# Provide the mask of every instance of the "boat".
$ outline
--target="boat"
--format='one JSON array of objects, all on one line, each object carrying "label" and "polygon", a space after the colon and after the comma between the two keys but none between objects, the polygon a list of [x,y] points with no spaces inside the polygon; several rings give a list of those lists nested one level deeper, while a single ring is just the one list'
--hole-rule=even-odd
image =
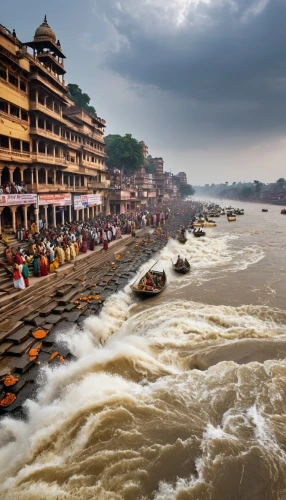
[{"label": "boat", "polygon": [[183,265],[179,267],[175,265],[172,261],[172,265],[175,272],[182,274],[186,274],[191,270],[191,266],[188,261],[185,260]]},{"label": "boat", "polygon": [[268,212],[268,209],[264,209],[263,207],[262,212]]},{"label": "boat", "polygon": [[281,210],[281,214],[282,214],[286,215],[286,209],[285,208]]},{"label": "boat", "polygon": [[185,244],[187,240],[188,239],[184,236],[180,235],[177,237],[177,241],[182,244]]},{"label": "boat", "polygon": [[142,298],[145,298],[152,297],[161,293],[166,287],[167,279],[166,280],[166,275],[164,269],[162,272],[158,271],[155,271],[151,270],[152,268],[148,271],[152,276],[152,278],[158,277],[162,282],[160,288],[148,286],[143,283],[144,277],[145,279],[147,273],[142,276],[136,286],[136,284],[131,285],[131,288],[134,293]]},{"label": "boat", "polygon": [[203,223],[197,222],[197,220],[194,224],[193,222],[193,227],[198,227],[196,228],[205,227],[215,227],[218,225],[213,221],[207,221]]},{"label": "boat", "polygon": [[195,237],[202,237],[206,235],[207,234],[203,231],[197,232],[199,231],[194,231],[194,233],[193,233]]},{"label": "boat", "polygon": [[236,221],[236,216],[234,215],[229,215],[227,218],[229,222]]}]

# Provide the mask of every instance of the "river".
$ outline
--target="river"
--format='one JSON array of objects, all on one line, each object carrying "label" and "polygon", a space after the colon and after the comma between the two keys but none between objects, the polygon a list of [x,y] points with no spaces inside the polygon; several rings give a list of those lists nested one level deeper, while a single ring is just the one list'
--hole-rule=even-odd
[{"label": "river", "polygon": [[[191,234],[184,247],[172,239],[161,252],[155,268],[167,270],[168,286],[165,292],[153,300],[140,302],[132,296],[129,287],[108,300],[100,317],[88,318],[84,332],[71,332],[69,338],[70,347],[78,357],[78,361],[43,373],[48,382],[36,401],[28,402],[29,418],[26,422],[3,419],[0,430],[0,459],[1,499],[6,500],[254,500],[286,500],[286,346],[285,277],[286,217],[280,214],[280,207],[268,205],[268,213],[261,213],[262,205],[237,202],[233,205],[243,207],[246,213],[230,224],[225,217],[217,219],[217,227],[207,230],[207,238],[195,239]],[[179,253],[190,260],[193,272],[182,277],[173,273],[170,262]],[[105,340],[103,348],[98,339]]]}]

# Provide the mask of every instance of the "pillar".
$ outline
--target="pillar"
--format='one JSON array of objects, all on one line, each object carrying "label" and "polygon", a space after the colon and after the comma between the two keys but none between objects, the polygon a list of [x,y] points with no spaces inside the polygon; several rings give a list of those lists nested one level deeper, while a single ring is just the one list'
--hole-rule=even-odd
[{"label": "pillar", "polygon": [[0,187],[2,184],[2,173],[3,169],[1,167],[0,169]]},{"label": "pillar", "polygon": [[2,233],[2,212],[4,209],[4,207],[0,207],[0,236]]},{"label": "pillar", "polygon": [[70,204],[69,206],[69,222],[71,222],[72,218],[72,208]]},{"label": "pillar", "polygon": [[56,169],[54,169],[53,174],[53,182],[55,186],[56,184]]},{"label": "pillar", "polygon": [[85,210],[83,207],[82,212],[82,221],[86,220],[85,219]]},{"label": "pillar", "polygon": [[38,178],[38,169],[39,168],[35,167],[35,176],[36,184],[36,188],[38,188],[38,181],[39,183]]},{"label": "pillar", "polygon": [[91,209],[92,213],[92,218],[96,217],[95,216],[95,208],[96,207],[92,206],[92,211]]},{"label": "pillar", "polygon": [[79,221],[79,210],[77,209],[75,210],[76,214],[76,221]]},{"label": "pillar", "polygon": [[63,206],[62,208],[62,223],[63,227],[65,223],[65,211]]},{"label": "pillar", "polygon": [[48,185],[48,169],[49,168],[45,167],[45,184]]},{"label": "pillar", "polygon": [[44,205],[45,219],[45,228],[48,229],[48,205]]},{"label": "pillar", "polygon": [[35,218],[35,222],[37,229],[38,232],[39,230],[39,208],[38,210],[37,205],[34,205],[34,212]]},{"label": "pillar", "polygon": [[56,205],[53,205],[53,225],[56,226]]},{"label": "pillar", "polygon": [[12,213],[12,227],[14,232],[16,233],[16,214],[17,206],[11,206],[10,209]]},{"label": "pillar", "polygon": [[105,201],[105,214],[106,216],[110,215],[110,203],[109,198],[106,198]]},{"label": "pillar", "polygon": [[27,215],[28,209],[28,205],[23,205],[22,208],[23,208],[24,216],[24,225],[25,229],[28,229],[28,220]]},{"label": "pillar", "polygon": [[24,169],[21,168],[20,171],[20,177],[22,183],[24,180]]},{"label": "pillar", "polygon": [[13,181],[13,177],[14,167],[8,167],[9,169],[9,179],[12,184]]}]

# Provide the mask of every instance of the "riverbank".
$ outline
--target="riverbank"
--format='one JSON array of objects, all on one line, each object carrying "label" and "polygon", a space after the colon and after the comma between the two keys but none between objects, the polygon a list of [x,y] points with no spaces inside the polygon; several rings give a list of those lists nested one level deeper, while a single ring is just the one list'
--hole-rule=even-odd
[{"label": "riverbank", "polygon": [[[2,308],[0,318],[0,401],[5,399],[7,393],[12,394],[13,402],[9,406],[0,408],[0,415],[10,414],[23,416],[23,404],[29,398],[33,398],[40,389],[37,383],[42,366],[56,366],[74,359],[63,339],[64,335],[68,335],[75,327],[82,328],[83,323],[88,317],[99,314],[105,301],[113,294],[123,289],[135,276],[141,266],[166,245],[170,236],[176,236],[177,226],[188,222],[188,215],[171,217],[163,228],[158,228],[150,235],[151,228],[147,228],[135,239],[129,236],[113,243],[107,252],[95,251],[83,256],[73,263],[64,266],[56,273],[40,279],[36,278],[31,287],[18,293],[7,302],[7,296],[2,301]],[[5,386],[5,378],[11,375],[17,379],[15,386]],[[35,339],[33,335],[39,329],[47,333],[43,339]]]}]

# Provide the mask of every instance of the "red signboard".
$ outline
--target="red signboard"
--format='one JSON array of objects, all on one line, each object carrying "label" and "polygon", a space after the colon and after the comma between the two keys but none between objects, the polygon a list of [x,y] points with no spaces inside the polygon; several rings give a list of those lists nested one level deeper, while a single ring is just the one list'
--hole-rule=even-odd
[{"label": "red signboard", "polygon": [[37,204],[37,195],[35,194],[0,194],[0,205],[1,207],[10,206],[14,206]]},{"label": "red signboard", "polygon": [[67,193],[64,193],[60,194],[40,194],[39,197],[39,205],[46,205],[65,206],[70,206],[71,204],[71,194]]}]

